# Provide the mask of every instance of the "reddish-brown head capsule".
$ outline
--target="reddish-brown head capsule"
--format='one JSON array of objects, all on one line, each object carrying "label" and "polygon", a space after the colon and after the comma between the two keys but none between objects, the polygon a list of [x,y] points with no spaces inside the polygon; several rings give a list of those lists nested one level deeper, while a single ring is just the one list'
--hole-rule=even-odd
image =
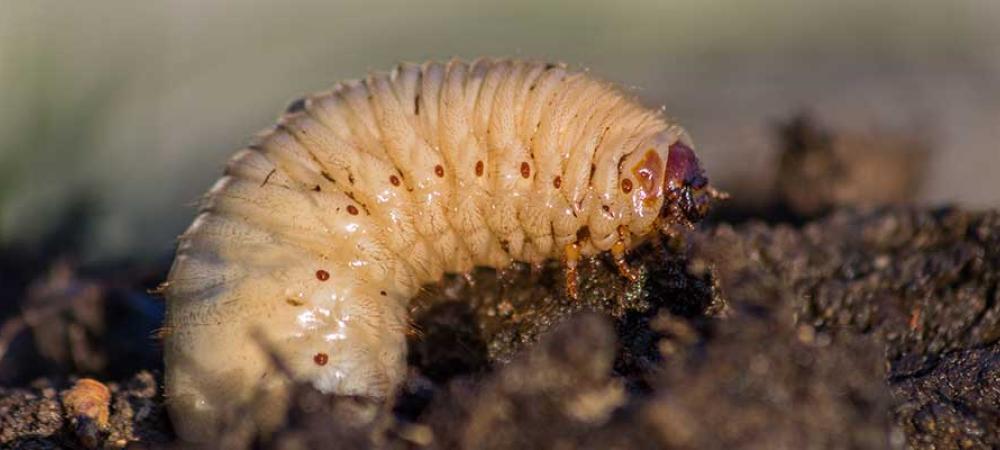
[{"label": "reddish-brown head capsule", "polygon": [[670,146],[665,172],[664,191],[666,198],[661,215],[688,224],[699,221],[706,215],[710,202],[715,196],[714,191],[708,188],[708,181],[693,150],[679,140]]}]

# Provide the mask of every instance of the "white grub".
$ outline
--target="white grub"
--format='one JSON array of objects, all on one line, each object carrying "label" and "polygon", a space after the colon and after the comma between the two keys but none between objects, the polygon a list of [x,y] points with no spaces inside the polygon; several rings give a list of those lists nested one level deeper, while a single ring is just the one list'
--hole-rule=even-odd
[{"label": "white grub", "polygon": [[[183,235],[164,291],[167,301],[165,348],[166,388],[171,416],[181,439],[209,440],[218,430],[224,410],[242,406],[263,430],[277,425],[287,395],[289,375],[324,392],[383,398],[392,394],[405,374],[406,304],[422,285],[439,280],[446,273],[468,273],[475,265],[502,269],[514,261],[534,263],[561,258],[572,273],[577,259],[608,251],[623,253],[675,216],[662,213],[670,209],[668,155],[674,145],[693,146],[686,133],[656,110],[644,108],[610,84],[561,65],[530,61],[482,59],[472,62],[402,64],[389,73],[378,72],[296,102],[278,122],[230,160],[225,174],[206,196],[197,219]],[[276,358],[283,362],[284,372],[271,363]]]}]

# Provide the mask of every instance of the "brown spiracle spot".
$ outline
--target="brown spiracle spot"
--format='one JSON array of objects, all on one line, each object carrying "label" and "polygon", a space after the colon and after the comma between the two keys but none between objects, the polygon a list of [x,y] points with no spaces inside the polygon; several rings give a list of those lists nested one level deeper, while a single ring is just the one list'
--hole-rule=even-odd
[{"label": "brown spiracle spot", "polygon": [[445,172],[443,166],[439,165],[436,165],[434,169],[435,170],[435,174],[439,177],[444,177]]},{"label": "brown spiracle spot", "polygon": [[531,171],[531,170],[530,166],[528,162],[522,162],[520,166],[520,172],[522,177],[526,179],[530,177]]},{"label": "brown spiracle spot", "polygon": [[357,215],[359,212],[357,208],[353,205],[348,205],[347,208],[347,212],[351,215]]},{"label": "brown spiracle spot", "polygon": [[318,270],[317,270],[315,274],[316,278],[320,281],[326,281],[328,280],[330,276],[329,272],[326,271],[322,269]]},{"label": "brown spiracle spot", "polygon": [[321,187],[320,185],[316,185],[311,189],[315,192],[321,192]]},{"label": "brown spiracle spot", "polygon": [[562,181],[560,176],[556,176],[553,180],[553,184],[554,188],[558,189],[561,187]]},{"label": "brown spiracle spot", "polygon": [[387,296],[387,292],[383,290],[381,292],[380,290],[380,295],[383,296]]},{"label": "brown spiracle spot", "polygon": [[300,300],[293,298],[286,298],[285,301],[288,305],[296,307],[302,306],[305,303]]},{"label": "brown spiracle spot", "polygon": [[475,172],[476,176],[482,176],[484,172],[484,165],[483,161],[477,161],[475,168]]},{"label": "brown spiracle spot", "polygon": [[320,352],[313,356],[314,363],[320,366],[324,366],[327,364],[328,360],[328,355],[325,353]]},{"label": "brown spiracle spot", "polygon": [[394,186],[399,186],[400,184],[400,180],[397,176],[393,175],[391,175],[389,179],[391,184]]},{"label": "brown spiracle spot", "polygon": [[644,156],[631,170],[632,173],[636,178],[639,184],[640,196],[646,206],[653,206],[658,198],[662,196],[663,192],[663,175],[664,171],[663,162],[658,153],[653,149],[648,149]]},{"label": "brown spiracle spot", "polygon": [[626,178],[621,181],[621,188],[623,192],[627,194],[631,192],[633,187],[632,182],[630,179]]}]

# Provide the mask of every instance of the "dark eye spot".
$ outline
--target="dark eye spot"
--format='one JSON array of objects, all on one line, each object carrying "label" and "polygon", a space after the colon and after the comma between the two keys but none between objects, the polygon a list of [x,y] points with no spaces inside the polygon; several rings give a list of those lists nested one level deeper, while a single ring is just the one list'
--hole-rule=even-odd
[{"label": "dark eye spot", "polygon": [[389,179],[391,184],[394,186],[399,186],[400,184],[400,180],[397,176],[393,175],[391,175]]},{"label": "dark eye spot", "polygon": [[562,181],[560,176],[556,176],[553,181],[553,184],[554,188],[558,189],[561,187]]},{"label": "dark eye spot", "polygon": [[380,290],[380,295],[383,296],[387,296],[387,292],[383,290],[381,292]]},{"label": "dark eye spot", "polygon": [[347,208],[347,212],[351,215],[357,215],[359,211],[358,210],[354,205],[348,205]]},{"label": "dark eye spot", "polygon": [[626,178],[621,181],[621,187],[623,192],[627,194],[631,192],[633,186],[631,180],[627,178]]},{"label": "dark eye spot", "polygon": [[434,169],[435,170],[435,174],[439,177],[444,177],[445,171],[444,173],[444,168],[440,165],[436,165]]},{"label": "dark eye spot", "polygon": [[484,172],[484,165],[483,161],[477,161],[475,168],[475,172],[476,176],[482,176]]},{"label": "dark eye spot", "polygon": [[328,280],[330,276],[328,272],[324,270],[321,269],[316,271],[315,275],[318,280],[322,281],[326,281]]},{"label": "dark eye spot", "polygon": [[328,355],[325,353],[320,352],[313,356],[314,363],[320,366],[324,366],[327,364],[328,360]]}]

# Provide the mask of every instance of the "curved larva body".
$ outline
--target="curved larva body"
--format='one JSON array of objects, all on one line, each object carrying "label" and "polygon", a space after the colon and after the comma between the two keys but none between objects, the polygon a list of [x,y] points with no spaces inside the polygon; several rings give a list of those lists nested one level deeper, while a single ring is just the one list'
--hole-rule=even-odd
[{"label": "curved larva body", "polygon": [[[183,236],[167,284],[166,388],[175,424],[181,437],[194,440],[212,434],[223,406],[249,403],[262,389],[280,403],[287,378],[273,367],[261,346],[266,342],[294,375],[325,392],[385,397],[400,383],[405,371],[406,304],[422,284],[436,281],[446,272],[467,272],[477,265],[501,268],[513,262],[594,255],[619,245],[628,249],[662,223],[661,212],[689,211],[691,199],[668,195],[690,181],[704,185],[685,132],[654,111],[641,107],[608,84],[562,66],[531,62],[480,60],[470,65],[459,61],[400,66],[391,73],[377,73],[293,104],[277,125],[231,159],[225,174],[207,195],[199,216]],[[255,408],[255,419],[267,425],[275,408]],[[683,200],[688,208],[680,211],[669,202]]]}]

